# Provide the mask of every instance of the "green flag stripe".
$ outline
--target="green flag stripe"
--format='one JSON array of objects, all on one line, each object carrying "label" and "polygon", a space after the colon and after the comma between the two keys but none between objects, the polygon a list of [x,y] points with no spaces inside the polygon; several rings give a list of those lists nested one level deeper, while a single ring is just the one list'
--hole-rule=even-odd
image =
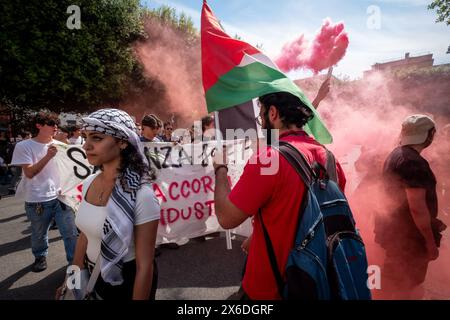
[{"label": "green flag stripe", "polygon": [[217,111],[242,103],[269,92],[270,85],[280,80],[283,81],[276,86],[289,86],[286,76],[280,72],[261,63],[253,63],[242,67],[236,67],[231,70],[218,79],[215,85],[210,88],[206,93],[206,100],[209,112]]},{"label": "green flag stripe", "polygon": [[267,94],[277,92],[288,92],[296,96],[311,109],[314,114],[314,118],[304,127],[308,133],[313,134],[317,141],[321,143],[327,144],[332,142],[332,137],[309,100],[298,87],[288,78],[282,73],[261,63],[253,63],[242,67],[236,67],[231,70],[218,79],[218,80],[206,93],[206,100],[209,112],[222,110],[248,101],[254,98]]}]

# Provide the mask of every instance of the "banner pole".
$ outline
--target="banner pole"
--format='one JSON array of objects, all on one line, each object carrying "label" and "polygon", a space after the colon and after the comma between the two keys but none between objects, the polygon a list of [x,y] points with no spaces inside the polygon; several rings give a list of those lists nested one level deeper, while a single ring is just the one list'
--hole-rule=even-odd
[{"label": "banner pole", "polygon": [[[219,123],[219,112],[215,110],[214,114],[216,137],[217,144],[217,148],[223,148],[222,134],[221,133]],[[228,250],[232,250],[231,231],[229,230],[225,230],[226,244],[226,246]]]}]

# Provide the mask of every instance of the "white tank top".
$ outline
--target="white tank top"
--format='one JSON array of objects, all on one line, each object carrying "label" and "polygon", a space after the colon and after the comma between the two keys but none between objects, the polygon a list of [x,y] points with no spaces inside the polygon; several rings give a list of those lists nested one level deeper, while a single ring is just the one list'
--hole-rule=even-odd
[{"label": "white tank top", "polygon": [[[80,231],[84,233],[87,238],[88,242],[86,254],[89,260],[95,263],[100,253],[101,243],[103,231],[103,227],[107,214],[107,207],[96,206],[91,204],[86,201],[85,197],[90,185],[98,174],[95,174],[88,177],[83,183],[82,200],[76,216],[75,222]],[[160,207],[158,202],[150,185],[145,185],[138,191],[136,199],[135,226],[148,222],[160,219]],[[134,236],[132,236],[128,252],[122,261],[127,262],[135,259],[135,251]]]}]

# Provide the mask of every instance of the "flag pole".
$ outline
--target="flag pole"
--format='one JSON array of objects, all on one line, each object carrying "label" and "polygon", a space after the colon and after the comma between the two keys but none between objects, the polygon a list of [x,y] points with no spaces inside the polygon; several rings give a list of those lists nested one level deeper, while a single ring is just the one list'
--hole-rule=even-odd
[{"label": "flag pole", "polygon": [[[214,113],[215,126],[216,136],[217,146],[218,150],[223,149],[223,145],[222,136],[220,131],[219,122],[219,113],[220,112],[216,111]],[[225,230],[226,244],[226,246],[228,250],[232,250],[231,231],[229,230]]]}]

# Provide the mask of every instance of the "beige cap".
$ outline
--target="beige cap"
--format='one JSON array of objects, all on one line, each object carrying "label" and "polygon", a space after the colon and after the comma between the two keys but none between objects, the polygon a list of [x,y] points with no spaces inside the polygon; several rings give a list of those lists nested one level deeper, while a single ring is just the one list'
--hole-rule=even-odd
[{"label": "beige cap", "polygon": [[424,143],[426,141],[430,129],[435,128],[435,122],[429,117],[425,115],[418,114],[409,116],[405,119],[402,125],[402,129],[400,139],[400,145],[404,146],[407,145],[415,145]]}]

